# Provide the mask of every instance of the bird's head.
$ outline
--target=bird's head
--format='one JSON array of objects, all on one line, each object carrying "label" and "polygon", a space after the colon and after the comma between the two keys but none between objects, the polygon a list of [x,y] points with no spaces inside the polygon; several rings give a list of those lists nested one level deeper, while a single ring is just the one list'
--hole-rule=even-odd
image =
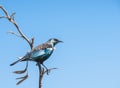
[{"label": "bird's head", "polygon": [[55,38],[52,38],[47,41],[47,42],[53,44],[54,46],[59,43],[64,41],[61,41]]}]

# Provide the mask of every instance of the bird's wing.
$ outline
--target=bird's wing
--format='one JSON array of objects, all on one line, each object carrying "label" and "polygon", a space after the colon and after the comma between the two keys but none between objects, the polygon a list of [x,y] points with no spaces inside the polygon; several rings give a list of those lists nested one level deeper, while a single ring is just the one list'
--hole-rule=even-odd
[{"label": "bird's wing", "polygon": [[31,51],[39,50],[43,50],[47,48],[52,48],[52,45],[45,43],[40,45],[39,45],[32,49],[34,50]]},{"label": "bird's wing", "polygon": [[30,57],[34,59],[35,57],[37,60],[38,57],[41,58],[45,56],[46,56],[46,55],[51,53],[52,46],[51,46],[48,44],[44,44],[40,45],[34,48],[31,52],[31,56]]},{"label": "bird's wing", "polygon": [[33,58],[38,57],[42,56],[41,57],[45,54],[45,50],[36,50],[32,52],[30,57]]}]

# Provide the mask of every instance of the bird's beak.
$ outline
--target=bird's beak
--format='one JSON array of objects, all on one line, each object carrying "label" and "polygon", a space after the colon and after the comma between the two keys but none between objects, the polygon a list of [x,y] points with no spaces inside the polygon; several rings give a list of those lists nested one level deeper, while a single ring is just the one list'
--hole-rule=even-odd
[{"label": "bird's beak", "polygon": [[62,43],[64,42],[62,41],[58,41]]}]

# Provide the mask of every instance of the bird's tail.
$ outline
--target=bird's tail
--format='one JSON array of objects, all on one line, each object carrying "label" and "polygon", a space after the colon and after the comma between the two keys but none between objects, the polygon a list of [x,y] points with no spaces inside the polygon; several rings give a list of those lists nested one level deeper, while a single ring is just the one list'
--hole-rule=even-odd
[{"label": "bird's tail", "polygon": [[29,60],[30,55],[29,51],[24,57],[19,57],[19,60],[16,61],[9,65],[12,66],[19,62]]},{"label": "bird's tail", "polygon": [[12,66],[21,61],[23,60],[21,59],[20,59],[16,61],[9,65]]}]

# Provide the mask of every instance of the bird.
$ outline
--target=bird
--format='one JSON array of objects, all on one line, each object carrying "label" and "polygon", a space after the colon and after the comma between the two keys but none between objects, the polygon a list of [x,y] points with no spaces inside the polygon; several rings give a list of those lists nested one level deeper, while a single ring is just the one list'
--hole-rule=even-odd
[{"label": "bird", "polygon": [[48,41],[35,47],[29,52],[25,53],[27,54],[23,56],[24,57],[18,58],[20,59],[16,61],[9,65],[12,66],[18,63],[18,62],[27,61],[34,61],[42,65],[47,69],[47,67],[42,63],[45,61],[49,58],[55,49],[55,45],[61,42],[61,43],[64,41],[61,41],[55,38],[50,38]]}]

